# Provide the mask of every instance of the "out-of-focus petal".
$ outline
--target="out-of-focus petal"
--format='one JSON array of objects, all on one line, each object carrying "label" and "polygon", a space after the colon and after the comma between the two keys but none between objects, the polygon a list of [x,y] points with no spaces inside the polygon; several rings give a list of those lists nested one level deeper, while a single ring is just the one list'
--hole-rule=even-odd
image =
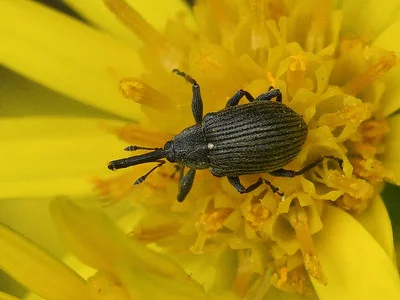
[{"label": "out-of-focus petal", "polygon": [[118,269],[119,270],[118,274],[122,280],[123,285],[127,288],[131,299],[152,299],[175,300],[184,300],[188,299],[199,300],[204,300],[208,299],[203,290],[197,285],[189,284],[180,280],[173,278],[164,277],[142,269],[137,269],[127,268],[126,265],[120,265]]},{"label": "out-of-focus petal", "polygon": [[321,300],[335,300],[339,299],[343,300],[366,299],[400,299],[400,281],[398,271],[390,258],[385,251],[376,241],[364,228],[364,227],[351,216],[340,209],[330,206],[326,206],[323,216],[324,229],[314,237],[319,257],[328,281],[326,286],[319,284],[315,279],[311,278],[315,289],[318,295]]},{"label": "out-of-focus petal", "polygon": [[0,300],[17,300],[20,298],[17,298],[11,295],[1,292],[0,293]]},{"label": "out-of-focus petal", "polygon": [[179,266],[179,265],[168,258],[149,249],[141,243],[133,239],[129,239],[104,213],[97,209],[86,209],[79,207],[66,199],[57,199],[51,205],[51,210],[56,225],[61,235],[68,244],[73,253],[90,266],[113,273],[114,273],[117,266],[123,263],[164,276],[174,278],[177,280],[187,279],[187,275]]},{"label": "out-of-focus petal", "polygon": [[[90,1],[68,0],[63,0],[63,1],[88,20],[116,36],[128,41],[138,42],[137,37],[121,23],[117,20],[113,14],[108,10],[103,1]],[[169,19],[174,19],[178,13],[185,12],[185,15],[190,15],[188,6],[181,0],[173,0],[165,1],[159,0],[141,1],[129,0],[128,3],[133,7],[156,29],[160,31],[164,30],[166,24]]]},{"label": "out-of-focus petal", "polygon": [[119,82],[123,77],[138,76],[142,71],[142,66],[134,45],[122,42],[71,18],[32,1],[17,0],[11,1],[0,1],[0,32],[2,39],[0,46],[0,62],[9,68],[33,80],[72,98],[82,102],[131,119],[137,119],[139,106],[124,99],[119,89]]},{"label": "out-of-focus petal", "polygon": [[395,180],[396,180],[395,184],[400,185],[400,157],[399,153],[400,145],[400,114],[392,116],[394,117],[389,118],[390,132],[387,138],[386,148],[384,160],[384,164],[387,169],[394,171],[395,175]]},{"label": "out-of-focus petal", "polygon": [[267,297],[267,299],[280,300],[305,300],[310,299],[309,297],[295,293],[288,293],[278,289],[274,287],[271,287],[268,292]]},{"label": "out-of-focus petal", "polygon": [[118,118],[112,114],[81,103],[45,87],[14,72],[6,68],[0,67],[0,76],[1,80],[0,91],[1,98],[0,103],[0,117],[41,116],[55,115],[59,116],[63,115],[90,118]]},{"label": "out-of-focus petal", "polygon": [[366,210],[362,214],[354,216],[363,226],[375,239],[380,245],[391,259],[395,262],[395,256],[393,240],[393,233],[391,224],[389,216],[382,198],[378,195],[376,198],[372,199],[370,204]]},{"label": "out-of-focus petal", "polygon": [[4,270],[14,278],[29,289],[49,300],[58,300],[83,299],[82,292],[84,287],[85,281],[71,269],[23,237],[0,224],[0,268]]},{"label": "out-of-focus petal", "polygon": [[[393,68],[389,73],[385,75],[384,80],[386,84],[386,91],[381,102],[382,110],[385,116],[392,114],[400,108],[400,86],[398,82],[398,78],[400,77],[400,67],[398,66]],[[393,23],[384,30],[377,38],[372,44],[375,46],[395,52],[398,59],[400,56],[400,41],[397,37],[400,30],[400,20]]]},{"label": "out-of-focus petal", "polygon": [[8,172],[1,172],[0,179],[1,198],[22,198],[47,197],[59,194],[72,196],[91,193],[93,187],[89,181],[91,176],[99,176],[111,173],[107,168],[107,162],[112,158],[121,156],[124,144],[101,128],[102,124],[112,122],[102,119],[31,117],[29,118],[4,118],[0,120],[0,146],[2,159],[2,168]]},{"label": "out-of-focus petal", "polygon": [[357,34],[361,36],[367,35],[368,38],[373,38],[378,35],[393,22],[393,16],[396,16],[396,12],[398,14],[400,7],[399,1],[395,0],[376,1],[366,0],[355,0],[350,1],[343,1],[343,15],[344,13],[342,31]]}]

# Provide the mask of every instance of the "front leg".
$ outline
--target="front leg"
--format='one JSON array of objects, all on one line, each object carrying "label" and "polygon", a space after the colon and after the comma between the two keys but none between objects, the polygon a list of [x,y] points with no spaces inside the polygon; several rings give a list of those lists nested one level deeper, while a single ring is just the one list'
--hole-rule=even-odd
[{"label": "front leg", "polygon": [[203,116],[203,104],[201,95],[200,91],[200,87],[196,81],[191,77],[185,73],[177,69],[173,69],[173,72],[182,77],[188,82],[193,85],[192,86],[192,111],[195,121],[197,125],[201,124]]},{"label": "front leg", "polygon": [[226,108],[238,105],[239,102],[241,98],[242,98],[245,96],[249,102],[253,102],[254,101],[254,97],[248,92],[244,90],[239,90],[227,101]]},{"label": "front leg", "polygon": [[186,175],[182,176],[183,175],[183,167],[182,169],[181,178],[179,184],[179,190],[177,198],[178,202],[183,202],[192,187],[196,171],[195,169],[190,169],[187,173]]},{"label": "front leg", "polygon": [[182,179],[184,170],[184,166],[182,166],[177,164],[174,166],[175,168],[174,172],[170,175],[171,180],[172,179],[176,176],[175,175],[179,173],[179,182]]},{"label": "front leg", "polygon": [[269,91],[258,96],[255,100],[256,101],[269,101],[274,98],[276,97],[276,101],[278,102],[282,102],[282,95],[279,89],[275,89],[272,87],[270,87]]},{"label": "front leg", "polygon": [[245,188],[241,183],[239,177],[235,176],[235,177],[228,176],[228,181],[235,187],[238,192],[242,194],[251,192],[260,186],[263,182],[264,181],[260,178],[259,177],[258,181],[250,185],[249,187]]}]

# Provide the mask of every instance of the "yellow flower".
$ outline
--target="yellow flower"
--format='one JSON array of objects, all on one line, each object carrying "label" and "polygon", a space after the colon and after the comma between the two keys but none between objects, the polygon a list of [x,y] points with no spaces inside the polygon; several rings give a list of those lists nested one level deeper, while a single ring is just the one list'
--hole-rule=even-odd
[{"label": "yellow flower", "polygon": [[[110,203],[130,196],[134,210],[142,212],[131,233],[132,242],[127,242],[109,221],[98,221],[98,213],[86,213],[66,202],[58,202],[53,210],[57,226],[73,252],[87,264],[99,270],[94,283],[117,285],[116,300],[134,296],[143,299],[151,292],[184,297],[190,291],[193,299],[218,295],[250,299],[274,299],[290,295],[295,299],[317,296],[321,299],[395,299],[400,297],[400,283],[396,267],[391,225],[379,193],[385,180],[398,184],[400,180],[397,137],[400,126],[400,118],[392,115],[400,106],[397,100],[399,71],[397,57],[400,49],[395,37],[398,27],[395,2],[385,3],[374,1],[298,1],[286,2],[275,0],[199,1],[193,9],[194,22],[190,13],[182,13],[167,23],[163,35],[123,0],[105,0],[105,5],[66,1],[105,31],[93,29],[30,2],[19,0],[0,3],[1,14],[20,18],[3,18],[1,26],[5,28],[5,42],[0,49],[6,66],[75,99],[126,118],[138,117],[137,102],[141,105],[140,123],[122,125],[118,122],[103,122],[102,127],[130,144],[158,147],[185,127],[194,124],[191,112],[191,89],[182,79],[171,73],[172,68],[184,70],[200,83],[206,112],[218,110],[225,106],[226,100],[241,88],[257,96],[271,85],[283,91],[283,102],[302,115],[309,127],[309,136],[299,156],[285,168],[297,170],[321,155],[332,155],[343,159],[343,172],[336,164],[326,161],[306,174],[290,179],[265,176],[286,195],[280,198],[266,187],[247,195],[239,195],[225,179],[214,178],[207,172],[198,172],[192,191],[183,204],[175,202],[177,179],[172,178],[173,166],[164,166],[139,187],[131,187],[131,182],[146,172],[149,166],[137,166],[111,179],[101,179],[101,173],[87,166],[105,166],[96,159],[114,158],[106,152],[118,145],[108,143],[104,134],[93,135],[99,147],[85,141],[95,130],[92,122],[85,118],[61,123],[75,128],[80,137],[68,145],[72,158],[59,168],[54,166],[51,155],[53,148],[47,147],[45,164],[37,152],[33,168],[67,174],[98,175],[94,181],[98,193]],[[0,266],[34,290],[44,287],[29,285],[30,277],[0,258]],[[149,244],[169,258],[153,254],[141,255],[130,249],[135,245],[147,253],[142,244]],[[136,41],[123,29],[110,12],[137,35],[144,45],[137,51]],[[27,166],[10,159],[6,169],[15,170],[15,179]],[[13,189],[4,184],[9,197],[21,196],[17,180]],[[39,119],[37,124],[43,131],[61,120],[57,118],[49,122]],[[11,142],[15,159],[26,149]],[[192,276],[188,290],[183,290],[184,272]],[[156,291],[145,285],[147,278],[161,287]],[[29,26],[19,20],[36,16],[37,21]],[[43,178],[37,197],[46,190],[48,181]],[[255,181],[256,176],[243,177],[245,186]],[[45,196],[69,189],[61,184],[57,188]],[[27,252],[7,253],[14,260]],[[87,152],[77,158],[76,147]],[[60,143],[58,147],[65,154],[65,143]],[[103,245],[116,244],[109,251]],[[47,278],[56,269],[49,267]],[[76,194],[88,193],[83,187]],[[130,269],[129,261],[138,265]],[[121,81],[121,94],[116,84]],[[90,231],[98,225],[102,230]],[[31,128],[30,119],[24,126]],[[4,236],[12,234],[3,229]],[[134,101],[123,100],[122,95]]]},{"label": "yellow flower", "polygon": [[[0,235],[2,242],[1,257],[1,265],[7,272],[10,267],[12,273],[28,287],[46,299],[152,299],[156,297],[164,299],[206,299],[203,290],[199,284],[190,279],[180,266],[170,259],[149,249],[139,242],[130,239],[102,212],[91,209],[83,209],[64,199],[54,201],[51,207],[55,223],[65,239],[73,246],[73,250],[82,261],[99,270],[96,274],[85,280],[66,265],[52,257],[44,251],[17,234],[4,227],[0,227]],[[72,226],[71,220],[75,221]],[[155,290],[154,286],[160,287]],[[165,294],[168,289],[169,293]]]}]

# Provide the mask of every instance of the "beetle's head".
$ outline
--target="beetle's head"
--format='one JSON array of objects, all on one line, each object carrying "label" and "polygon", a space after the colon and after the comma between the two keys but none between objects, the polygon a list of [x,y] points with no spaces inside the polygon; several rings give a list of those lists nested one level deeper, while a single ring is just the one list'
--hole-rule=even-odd
[{"label": "beetle's head", "polygon": [[169,162],[174,163],[176,162],[176,156],[175,152],[173,148],[174,142],[175,141],[171,140],[165,143],[164,148],[165,157]]}]

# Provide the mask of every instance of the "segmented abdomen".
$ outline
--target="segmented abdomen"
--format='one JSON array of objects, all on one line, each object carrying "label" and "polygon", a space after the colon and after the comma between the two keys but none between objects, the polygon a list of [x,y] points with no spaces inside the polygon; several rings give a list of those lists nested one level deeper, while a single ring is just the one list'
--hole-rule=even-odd
[{"label": "segmented abdomen", "polygon": [[269,172],[281,168],[295,158],[302,148],[307,136],[308,129],[303,119],[293,110],[281,103],[266,101],[258,101],[247,104],[235,106],[215,113],[210,113],[205,116],[203,123],[206,139],[209,146],[209,157],[211,172],[217,176],[238,176],[242,175]]}]

